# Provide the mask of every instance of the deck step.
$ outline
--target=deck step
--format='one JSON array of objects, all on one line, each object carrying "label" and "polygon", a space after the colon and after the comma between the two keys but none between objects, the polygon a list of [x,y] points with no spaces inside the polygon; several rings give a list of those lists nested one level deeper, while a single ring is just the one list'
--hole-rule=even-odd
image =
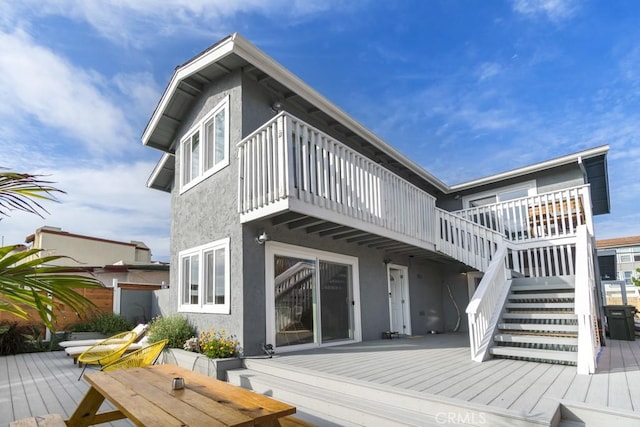
[{"label": "deck step", "polygon": [[498,334],[494,336],[494,341],[502,343],[536,344],[547,345],[565,345],[578,346],[578,338],[566,337],[545,336],[535,335],[528,335]]},{"label": "deck step", "polygon": [[329,390],[251,370],[240,370],[238,371],[228,371],[229,382],[249,388],[258,393],[267,394],[273,398],[293,404],[297,407],[306,408],[326,414],[331,414],[335,425],[384,425],[405,426],[418,425],[425,421],[425,415],[404,409],[394,408],[371,401],[335,391]]},{"label": "deck step", "polygon": [[569,276],[559,276],[537,277],[528,277],[514,278],[512,281],[512,286],[533,286],[556,287],[562,287],[567,286],[574,287],[575,281],[575,275]]},{"label": "deck step", "polygon": [[279,362],[276,355],[273,359],[256,359],[248,358],[243,360],[245,369],[227,371],[229,382],[260,393],[265,393],[277,399],[295,405],[298,411],[295,416],[312,422],[303,415],[309,413],[324,414],[331,423],[317,423],[317,425],[336,425],[435,426],[442,425],[442,413],[463,414],[470,419],[481,419],[485,425],[526,427],[540,425],[548,426],[548,420],[543,416],[525,416],[520,413],[506,409],[474,404],[443,396],[433,395],[355,379],[316,371]]},{"label": "deck step", "polygon": [[541,292],[539,293],[511,293],[508,297],[509,300],[537,300],[560,299],[575,299],[575,292]]},{"label": "deck step", "polygon": [[566,351],[546,350],[527,348],[496,346],[490,348],[489,352],[493,355],[505,357],[512,357],[530,360],[542,360],[554,362],[562,361],[563,362],[577,363],[577,352]]},{"label": "deck step", "polygon": [[507,302],[504,308],[525,310],[530,309],[548,309],[552,310],[557,309],[574,309],[576,305],[572,302],[561,302],[563,303],[553,302],[536,303],[528,302]]},{"label": "deck step", "polygon": [[507,319],[540,320],[554,320],[573,321],[577,320],[577,315],[569,313],[550,313],[546,312],[534,313],[515,313],[511,312],[509,313],[504,313],[502,316],[503,319]]},{"label": "deck step", "polygon": [[498,323],[498,329],[503,330],[526,331],[560,332],[567,333],[567,332],[576,333],[578,332],[578,325],[549,324],[540,324],[518,323]]},{"label": "deck step", "polygon": [[575,286],[570,283],[566,283],[562,283],[552,284],[521,284],[513,283],[510,290],[517,292],[544,291],[569,290],[574,290]]}]

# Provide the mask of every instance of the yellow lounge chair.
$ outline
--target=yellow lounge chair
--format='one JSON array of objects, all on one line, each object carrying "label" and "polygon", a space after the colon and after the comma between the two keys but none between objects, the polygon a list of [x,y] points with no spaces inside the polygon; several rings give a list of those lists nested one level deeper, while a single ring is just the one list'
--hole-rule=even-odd
[{"label": "yellow lounge chair", "polygon": [[88,364],[103,366],[108,364],[120,358],[135,339],[137,336],[129,331],[118,334],[99,342],[86,350],[78,356],[78,362],[84,365],[78,380],[82,378]]},{"label": "yellow lounge chair", "polygon": [[164,338],[164,340],[159,341],[132,352],[102,367],[102,370],[108,371],[118,369],[140,367],[150,366],[154,363],[167,344],[168,340]]}]

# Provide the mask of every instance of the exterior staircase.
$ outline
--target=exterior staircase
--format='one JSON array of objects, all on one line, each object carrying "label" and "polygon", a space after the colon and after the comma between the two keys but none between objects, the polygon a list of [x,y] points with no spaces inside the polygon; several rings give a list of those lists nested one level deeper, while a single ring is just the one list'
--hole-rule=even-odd
[{"label": "exterior staircase", "polygon": [[577,365],[578,333],[577,317],[574,313],[575,276],[557,276],[555,277],[521,278],[513,279],[508,297],[500,320],[497,327],[499,332],[494,336],[494,344],[488,351],[495,357],[550,363]]}]

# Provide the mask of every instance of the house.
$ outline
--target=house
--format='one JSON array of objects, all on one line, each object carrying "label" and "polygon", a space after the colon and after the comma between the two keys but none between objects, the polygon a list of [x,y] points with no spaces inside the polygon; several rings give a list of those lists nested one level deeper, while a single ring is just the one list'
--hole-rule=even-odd
[{"label": "house", "polygon": [[599,270],[607,304],[615,305],[622,304],[628,304],[635,305],[640,311],[640,288],[634,285],[632,278],[640,278],[640,236],[629,236],[625,237],[597,240],[596,242]]},{"label": "house", "polygon": [[[122,315],[134,322],[149,322],[153,316],[155,303],[154,290],[158,290],[169,285],[169,264],[151,261],[151,251],[142,241],[125,242],[94,237],[65,231],[58,227],[44,226],[25,238],[25,243],[36,249],[41,249],[37,256],[55,256],[64,255],[53,264],[60,266],[80,267],[98,279],[108,290],[83,290],[88,298],[92,299],[100,311],[112,311]],[[78,321],[75,314],[63,312],[60,317],[61,327]]]},{"label": "house", "polygon": [[171,289],[158,300],[163,313],[182,312],[199,330],[214,326],[236,334],[248,355],[260,354],[265,343],[282,352],[379,339],[388,332],[410,335],[457,330],[469,332],[472,359],[480,361],[490,357],[511,357],[574,364],[581,373],[594,372],[600,337],[595,326],[600,315],[593,256],[593,216],[610,212],[605,145],[450,187],[392,147],[241,36],[232,33],[176,69],[142,135],[143,144],[164,153],[148,180],[148,187],[171,193]]}]

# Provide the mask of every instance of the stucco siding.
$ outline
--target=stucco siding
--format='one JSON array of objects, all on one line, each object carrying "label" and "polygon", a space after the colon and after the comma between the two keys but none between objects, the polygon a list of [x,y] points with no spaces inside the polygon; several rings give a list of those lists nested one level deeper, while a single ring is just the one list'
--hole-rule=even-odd
[{"label": "stucco siding", "polygon": [[[242,116],[241,78],[239,72],[234,72],[226,77],[210,84],[196,101],[193,109],[176,138],[176,168],[174,188],[172,192],[171,243],[171,286],[169,292],[158,292],[158,307],[162,315],[178,312],[180,271],[178,255],[181,251],[226,238],[230,238],[230,314],[216,314],[184,312],[185,317],[199,330],[205,330],[211,327],[221,328],[234,334],[242,341],[243,286],[242,271],[242,231],[237,212],[237,179],[236,144],[241,140]],[[208,113],[227,96],[229,97],[229,116],[230,130],[229,165],[186,191],[180,194],[180,139],[194,124]]]}]

